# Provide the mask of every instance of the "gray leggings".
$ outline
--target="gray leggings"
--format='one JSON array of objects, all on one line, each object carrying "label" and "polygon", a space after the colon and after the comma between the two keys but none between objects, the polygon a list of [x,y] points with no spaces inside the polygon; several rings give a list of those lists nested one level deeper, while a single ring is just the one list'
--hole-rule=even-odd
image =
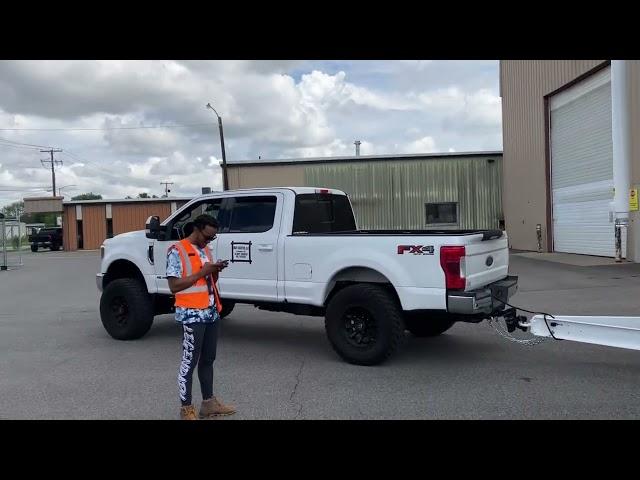
[{"label": "gray leggings", "polygon": [[218,320],[213,323],[199,323],[183,324],[183,344],[182,357],[178,374],[178,390],[182,406],[191,405],[192,399],[192,377],[197,363],[198,369],[198,374],[203,400],[211,399],[213,395],[213,365],[216,355],[218,324]]}]

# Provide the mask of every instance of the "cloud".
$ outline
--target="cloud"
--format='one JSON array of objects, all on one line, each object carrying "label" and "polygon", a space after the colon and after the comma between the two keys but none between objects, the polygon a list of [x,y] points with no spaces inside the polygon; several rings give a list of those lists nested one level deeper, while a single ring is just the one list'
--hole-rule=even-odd
[{"label": "cloud", "polygon": [[416,140],[408,144],[403,153],[432,153],[437,152],[435,141],[431,136],[427,136]]},{"label": "cloud", "polygon": [[[0,128],[54,129],[75,128],[109,128],[93,131],[0,130],[0,139],[63,148],[56,157],[65,162],[57,171],[57,185],[76,184],[75,194],[90,190],[108,197],[164,192],[159,181],[174,181],[173,194],[196,195],[202,186],[221,189],[219,133],[215,114],[204,106],[210,101],[223,119],[227,159],[272,158],[354,155],[354,140],[361,140],[361,155],[393,153],[501,149],[500,100],[498,93],[498,62],[489,61],[129,61],[0,61]],[[50,172],[41,166],[39,149],[0,142],[0,205],[21,198],[22,194],[5,192],[10,187],[25,188],[50,185]],[[125,130],[121,127],[187,124],[203,124],[182,128]]]}]

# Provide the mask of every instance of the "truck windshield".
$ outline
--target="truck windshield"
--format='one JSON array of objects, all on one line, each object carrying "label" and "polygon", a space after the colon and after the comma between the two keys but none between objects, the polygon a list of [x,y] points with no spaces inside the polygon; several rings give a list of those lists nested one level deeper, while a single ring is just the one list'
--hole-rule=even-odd
[{"label": "truck windshield", "polygon": [[351,206],[346,195],[321,194],[300,194],[296,196],[293,229],[293,233],[322,233],[346,231],[352,231],[356,229],[355,220]]}]

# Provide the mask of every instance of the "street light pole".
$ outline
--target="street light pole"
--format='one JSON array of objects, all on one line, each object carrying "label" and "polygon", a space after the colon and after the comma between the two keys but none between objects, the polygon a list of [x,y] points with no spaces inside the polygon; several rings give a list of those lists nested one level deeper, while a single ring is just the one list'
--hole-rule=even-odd
[{"label": "street light pole", "polygon": [[[58,188],[58,196],[62,195],[61,194],[61,192],[64,188],[73,187],[77,187],[77,185],[73,184],[69,184],[71,185],[66,185]],[[55,192],[54,195],[55,197]]]},{"label": "street light pole", "polygon": [[223,127],[222,118],[218,114],[216,110],[208,103],[205,107],[213,110],[217,117],[218,121],[220,140],[221,144],[222,158],[223,187],[224,192],[229,189],[228,180],[227,169],[225,148],[224,141]]}]

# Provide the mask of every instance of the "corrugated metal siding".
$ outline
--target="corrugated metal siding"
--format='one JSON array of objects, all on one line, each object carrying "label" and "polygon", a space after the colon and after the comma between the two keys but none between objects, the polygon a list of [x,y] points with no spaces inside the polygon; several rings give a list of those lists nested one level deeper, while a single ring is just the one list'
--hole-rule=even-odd
[{"label": "corrugated metal siding", "polygon": [[83,249],[88,250],[98,249],[102,243],[106,238],[106,212],[104,204],[100,204],[96,205],[82,205],[83,227]]},{"label": "corrugated metal siding", "polygon": [[[171,204],[168,202],[149,203],[148,202],[137,204],[112,204],[112,208],[113,234],[116,235],[132,231],[141,230],[145,228],[145,223],[148,217],[154,215],[158,215],[163,222],[171,213]],[[176,202],[179,208],[187,202]]]},{"label": "corrugated metal siding", "polygon": [[70,251],[77,250],[77,230],[76,217],[75,204],[70,206],[65,206],[63,216],[63,249],[66,251]]},{"label": "corrugated metal siding", "polygon": [[[305,167],[304,178],[305,186],[320,186],[342,190],[349,194],[360,228],[369,229],[419,229],[426,228],[425,203],[440,202],[459,202],[459,228],[497,228],[502,215],[501,200],[501,171],[502,161],[499,155],[490,157],[458,158],[452,157],[440,159],[380,161],[309,165]],[[488,158],[494,159],[494,163],[487,163]]]},{"label": "corrugated metal siding", "polygon": [[536,224],[541,224],[543,228],[543,248],[547,249],[546,240],[546,197],[544,97],[606,61],[602,60],[539,60],[529,61],[508,60],[500,62],[500,80],[502,89],[504,181],[503,197],[506,225],[512,247],[525,250],[537,250]]}]

